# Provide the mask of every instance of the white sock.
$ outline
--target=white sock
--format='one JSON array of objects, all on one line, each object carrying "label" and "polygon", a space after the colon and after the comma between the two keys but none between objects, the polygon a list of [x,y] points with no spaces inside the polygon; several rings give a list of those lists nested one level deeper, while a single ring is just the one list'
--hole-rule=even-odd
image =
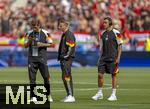
[{"label": "white sock", "polygon": [[100,94],[104,94],[102,92],[102,88],[100,87],[99,86],[98,93]]},{"label": "white sock", "polygon": [[112,95],[116,95],[116,89],[113,88],[112,91]]}]

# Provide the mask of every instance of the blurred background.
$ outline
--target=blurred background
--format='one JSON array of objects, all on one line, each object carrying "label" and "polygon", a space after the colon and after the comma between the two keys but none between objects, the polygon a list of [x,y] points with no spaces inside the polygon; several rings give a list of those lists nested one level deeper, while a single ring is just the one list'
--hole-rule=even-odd
[{"label": "blurred background", "polygon": [[57,20],[62,17],[71,20],[70,30],[74,32],[76,39],[77,43],[76,50],[76,57],[74,61],[73,66],[77,67],[86,66],[96,66],[97,61],[99,54],[99,49],[96,43],[95,43],[98,38],[103,30],[102,22],[104,17],[109,16],[113,19],[114,27],[118,29],[121,33],[124,41],[123,46],[123,51],[120,66],[133,67],[131,66],[138,67],[150,67],[150,4],[149,0],[0,0],[0,62],[0,67],[1,67],[27,66],[27,50],[23,46],[25,33],[30,29],[29,22],[33,17],[37,17],[41,23],[43,28],[49,31],[54,41],[53,47],[48,48],[48,65],[54,67],[59,66],[59,62],[57,60],[57,56],[58,46],[60,39],[61,33],[57,29]]}]

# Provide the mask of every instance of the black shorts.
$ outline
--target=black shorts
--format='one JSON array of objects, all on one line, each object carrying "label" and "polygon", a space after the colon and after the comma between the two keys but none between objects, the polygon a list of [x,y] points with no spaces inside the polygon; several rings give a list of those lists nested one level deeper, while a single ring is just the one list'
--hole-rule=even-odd
[{"label": "black shorts", "polygon": [[63,75],[70,76],[71,74],[71,68],[72,62],[72,58],[67,59],[69,60],[61,60],[60,62],[61,68]]},{"label": "black shorts", "polygon": [[119,71],[118,64],[114,64],[116,63],[114,61],[108,62],[100,60],[98,63],[98,73],[102,73],[102,74],[106,73],[114,75],[118,73],[119,73]]}]

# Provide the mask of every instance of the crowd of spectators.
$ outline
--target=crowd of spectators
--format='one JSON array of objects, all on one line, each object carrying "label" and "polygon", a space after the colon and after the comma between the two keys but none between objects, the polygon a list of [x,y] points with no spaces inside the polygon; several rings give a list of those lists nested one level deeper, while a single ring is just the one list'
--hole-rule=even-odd
[{"label": "crowd of spectators", "polygon": [[[103,29],[102,21],[104,17],[109,16],[111,16],[114,20],[114,26],[118,29],[123,33],[127,40],[126,43],[128,43],[130,39],[130,30],[142,31],[145,30],[150,30],[150,4],[149,0],[21,0],[19,1],[23,1],[22,5],[18,5],[18,6],[14,8],[13,5],[17,0],[0,0],[0,36],[5,36],[17,39],[21,39],[21,42],[23,42],[23,34],[29,30],[30,29],[29,22],[33,17],[35,17],[39,19],[41,23],[43,28],[47,29],[50,32],[56,32],[57,30],[57,20],[62,17],[63,17],[71,21],[71,27],[70,29],[74,32],[81,32],[88,33],[92,35],[96,35],[100,32],[99,31]],[[15,54],[14,53],[10,53],[10,55],[7,60],[9,65],[12,66],[12,58]],[[20,61],[20,57],[25,57],[21,55],[19,55],[17,59],[16,63],[21,62],[26,62],[24,61]],[[5,53],[8,54],[7,50]],[[133,48],[129,48],[129,50],[131,49]],[[1,55],[4,56],[6,55]]]},{"label": "crowd of spectators", "polygon": [[62,17],[71,20],[71,30],[74,32],[85,32],[89,33],[93,35],[97,34],[103,28],[101,20],[106,16],[111,16],[114,20],[115,27],[122,31],[129,29],[130,30],[138,30],[136,31],[150,30],[150,4],[149,0],[27,0],[25,6],[19,6],[13,10],[12,8],[11,10],[12,4],[16,1],[14,0],[0,0],[0,33],[7,35],[8,34],[14,37],[18,36],[22,36],[20,34],[30,29],[29,26],[29,20],[33,17],[34,17],[38,18],[41,22],[42,26],[46,29],[51,32],[53,32],[57,31],[57,20]]}]

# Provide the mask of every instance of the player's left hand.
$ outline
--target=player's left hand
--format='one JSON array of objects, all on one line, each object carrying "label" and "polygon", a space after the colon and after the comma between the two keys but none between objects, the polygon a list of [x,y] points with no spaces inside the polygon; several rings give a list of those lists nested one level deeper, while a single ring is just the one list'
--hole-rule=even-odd
[{"label": "player's left hand", "polygon": [[43,43],[39,42],[37,42],[37,47],[42,47],[43,45]]},{"label": "player's left hand", "polygon": [[32,36],[31,35],[28,39],[32,41],[35,41],[36,39],[36,38]]},{"label": "player's left hand", "polygon": [[69,56],[70,55],[66,55],[62,57],[66,60],[68,60]]}]

